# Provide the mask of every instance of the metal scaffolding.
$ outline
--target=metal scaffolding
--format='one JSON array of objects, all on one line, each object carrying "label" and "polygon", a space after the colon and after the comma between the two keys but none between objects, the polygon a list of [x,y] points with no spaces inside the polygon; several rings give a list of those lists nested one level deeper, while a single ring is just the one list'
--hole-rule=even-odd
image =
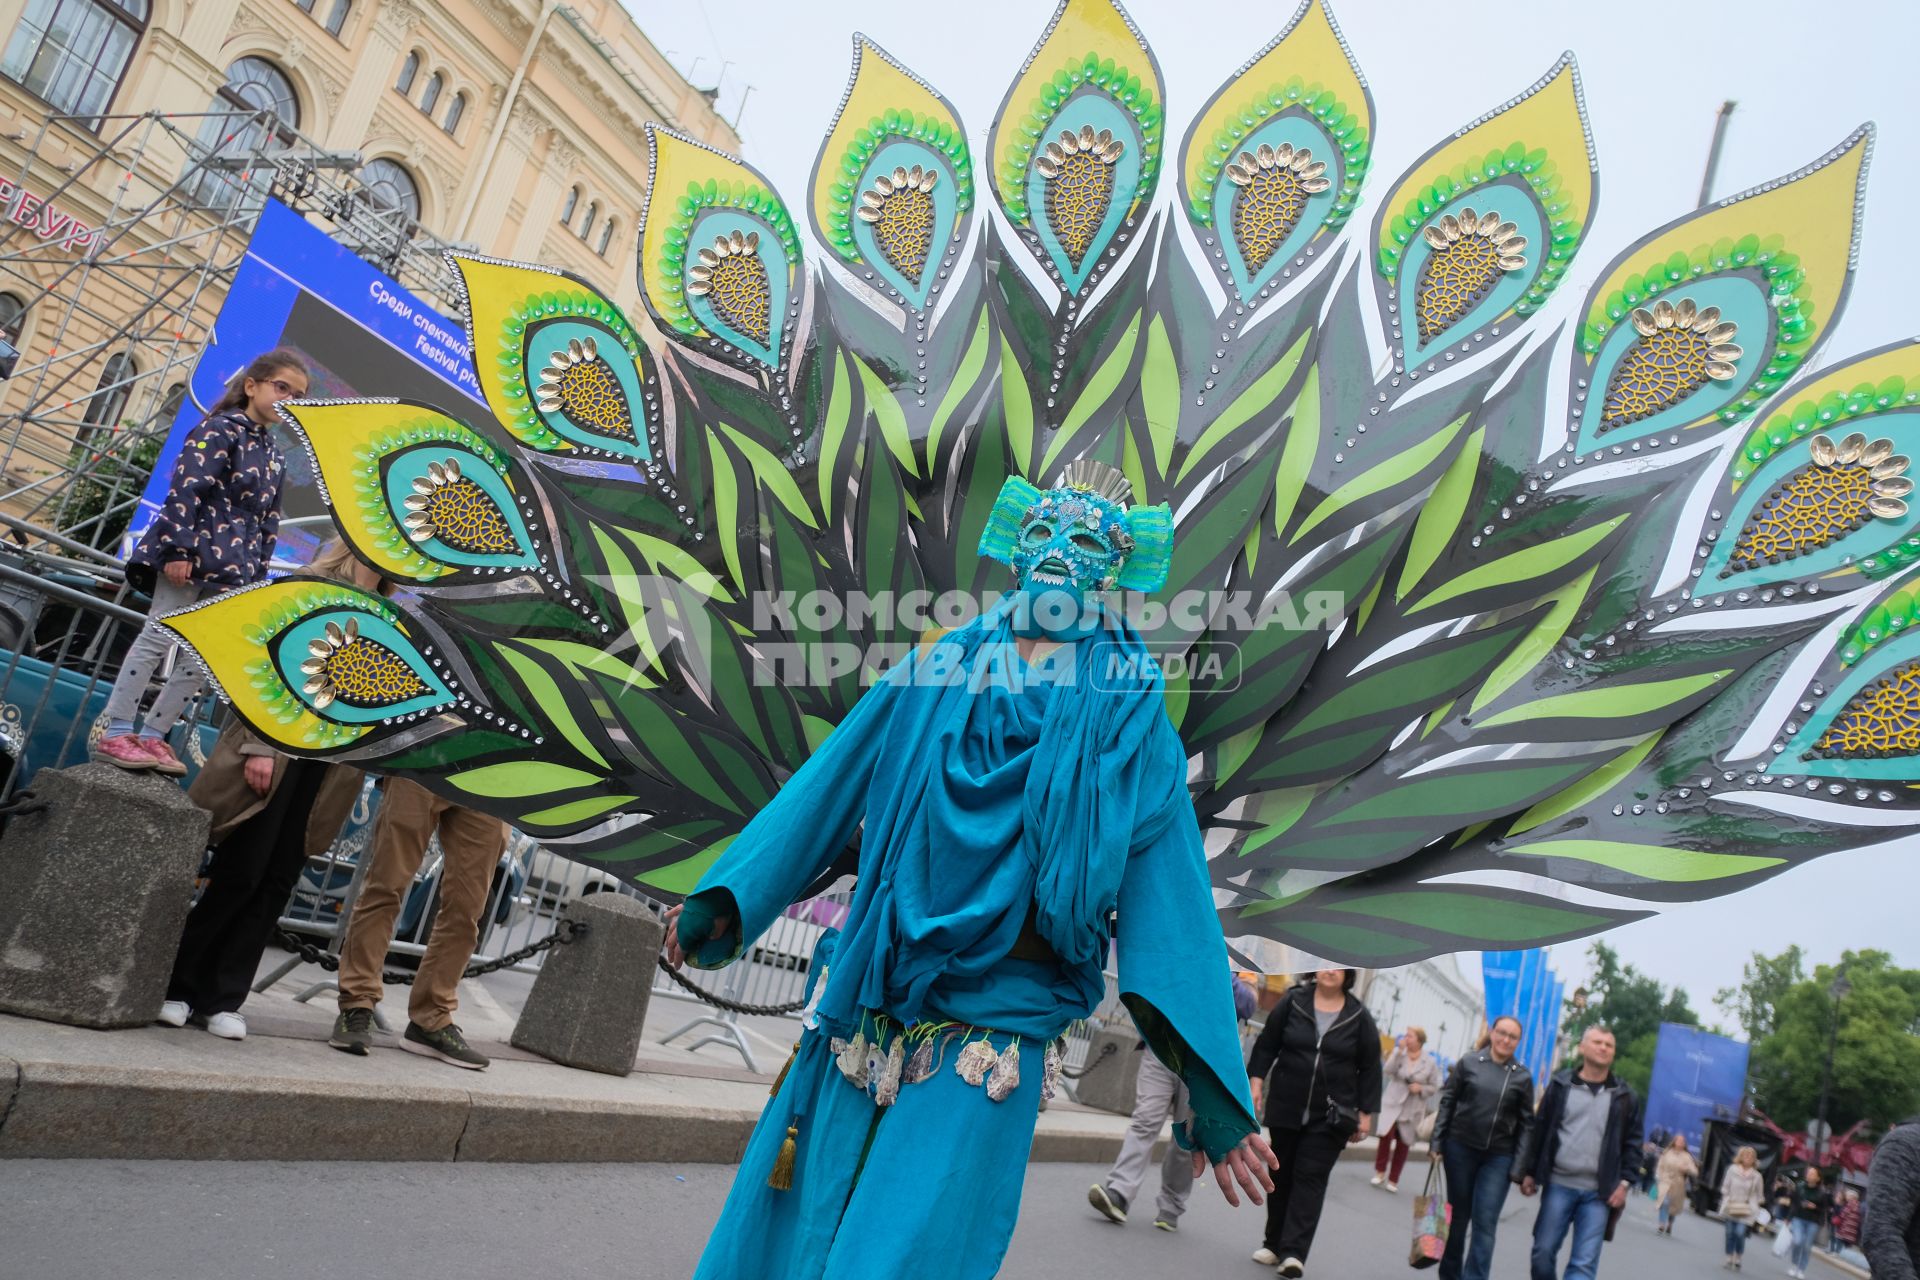
[{"label": "metal scaffolding", "polygon": [[[34,136],[13,135],[26,152],[0,220],[0,291],[23,299],[32,334],[7,382],[0,420],[0,510],[15,529],[33,525],[103,549],[134,509],[154,452],[190,385],[189,375],[242,260],[258,212],[269,195],[296,210],[363,258],[451,315],[458,315],[458,290],[442,255],[449,247],[362,180],[360,154],[327,151],[263,111],[237,110],[109,116],[48,115]],[[54,218],[54,205],[98,207],[107,206],[96,227]]]}]

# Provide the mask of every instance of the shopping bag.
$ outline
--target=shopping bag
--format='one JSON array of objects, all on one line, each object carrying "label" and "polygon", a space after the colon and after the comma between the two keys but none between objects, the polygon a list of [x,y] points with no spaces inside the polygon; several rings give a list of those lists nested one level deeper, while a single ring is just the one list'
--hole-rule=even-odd
[{"label": "shopping bag", "polygon": [[1425,1187],[1414,1199],[1413,1235],[1408,1264],[1415,1269],[1426,1269],[1438,1265],[1444,1252],[1450,1229],[1450,1207],[1446,1199],[1444,1178],[1437,1163],[1431,1163]]},{"label": "shopping bag", "polygon": [[1789,1255],[1792,1245],[1790,1226],[1790,1219],[1783,1219],[1779,1222],[1771,1253],[1777,1258],[1785,1258]]}]

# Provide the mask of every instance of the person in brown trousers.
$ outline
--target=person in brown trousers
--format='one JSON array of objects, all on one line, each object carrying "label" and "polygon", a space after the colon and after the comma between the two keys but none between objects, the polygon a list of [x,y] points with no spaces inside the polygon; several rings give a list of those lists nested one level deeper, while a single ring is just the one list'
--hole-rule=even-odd
[{"label": "person in brown trousers", "polygon": [[402,904],[437,829],[442,853],[439,900],[426,950],[419,963],[409,1002],[409,1024],[399,1040],[401,1049],[472,1070],[485,1069],[490,1060],[468,1044],[453,1018],[458,1006],[456,988],[478,941],[479,922],[489,894],[493,871],[505,847],[507,828],[500,820],[459,806],[406,779],[391,776],[382,782],[383,795],[372,839],[372,861],[352,911],[340,957],[339,1012],[329,1044],[346,1052],[366,1056],[372,1044],[373,1010],[383,996],[382,968]]},{"label": "person in brown trousers", "polygon": [[[159,1021],[176,1027],[201,1019],[212,1034],[232,1040],[245,1039],[246,1023],[240,1012],[278,919],[309,858],[323,853],[336,839],[363,787],[364,774],[349,766],[292,758],[278,752],[235,720],[224,732],[188,792],[189,799],[212,814],[210,881],[187,915]],[[373,591],[382,589],[380,578],[353,558],[342,543],[323,549],[308,571]]]}]

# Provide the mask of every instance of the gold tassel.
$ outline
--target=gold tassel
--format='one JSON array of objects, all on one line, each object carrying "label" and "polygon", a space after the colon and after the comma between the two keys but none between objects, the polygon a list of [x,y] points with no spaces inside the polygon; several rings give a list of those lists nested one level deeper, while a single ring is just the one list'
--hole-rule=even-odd
[{"label": "gold tassel", "polygon": [[796,1159],[798,1126],[797,1122],[788,1127],[767,1185],[774,1191],[791,1190]]},{"label": "gold tassel", "polygon": [[782,1085],[788,1074],[800,1048],[800,1043],[796,1040],[788,1058],[777,1075],[770,1089],[770,1097],[777,1097]]}]

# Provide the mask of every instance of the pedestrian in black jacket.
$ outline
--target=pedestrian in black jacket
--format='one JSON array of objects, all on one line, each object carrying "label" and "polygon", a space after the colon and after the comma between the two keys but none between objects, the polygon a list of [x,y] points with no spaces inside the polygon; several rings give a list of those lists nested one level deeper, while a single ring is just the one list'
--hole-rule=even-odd
[{"label": "pedestrian in black jacket", "polygon": [[1914,1117],[1894,1129],[1878,1144],[1869,1172],[1869,1183],[1860,1236],[1860,1247],[1868,1258],[1874,1280],[1920,1280],[1920,1117]]},{"label": "pedestrian in black jacket", "polygon": [[1302,1277],[1321,1212],[1329,1175],[1344,1146],[1367,1137],[1382,1100],[1383,1078],[1379,1032],[1367,1009],[1349,993],[1357,975],[1354,969],[1325,969],[1289,991],[1271,1013],[1251,1052],[1248,1070],[1256,1111],[1262,1106],[1278,1161],[1272,1194],[1268,1197],[1265,1239],[1253,1260],[1276,1267],[1280,1277]]},{"label": "pedestrian in black jacket", "polygon": [[1614,1216],[1623,1209],[1628,1191],[1640,1178],[1642,1132],[1639,1102],[1632,1089],[1611,1072],[1617,1046],[1611,1030],[1596,1025],[1587,1029],[1579,1045],[1581,1067],[1556,1073],[1546,1088],[1538,1114],[1516,1161],[1515,1176],[1527,1196],[1544,1191],[1535,1226],[1531,1263],[1531,1280],[1556,1280],[1558,1252],[1571,1230],[1573,1242],[1565,1280],[1594,1280],[1602,1245]]},{"label": "pedestrian in black jacket", "polygon": [[1523,1033],[1518,1018],[1502,1015],[1490,1027],[1487,1044],[1457,1061],[1442,1089],[1430,1144],[1432,1158],[1444,1161],[1452,1224],[1439,1269],[1440,1280],[1488,1280],[1500,1215],[1507,1196],[1516,1152],[1534,1121],[1534,1087],[1530,1070],[1515,1057]]}]

